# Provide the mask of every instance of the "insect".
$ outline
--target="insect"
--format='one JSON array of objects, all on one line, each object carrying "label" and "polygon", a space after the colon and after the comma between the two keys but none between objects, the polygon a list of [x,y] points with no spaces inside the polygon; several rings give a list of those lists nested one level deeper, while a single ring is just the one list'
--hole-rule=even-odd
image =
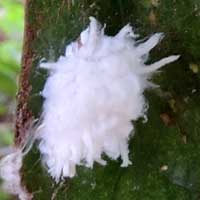
[{"label": "insect", "polygon": [[148,105],[143,94],[144,90],[152,86],[149,79],[154,72],[161,67],[178,59],[180,57],[175,55],[164,58],[150,65],[145,65],[149,52],[163,37],[163,33],[157,33],[153,35],[146,41],[142,43],[138,43],[134,32],[129,24],[125,26],[114,36],[107,36],[104,32],[104,28],[94,17],[90,17],[90,23],[87,29],[81,32],[79,40],[73,42],[66,47],[65,55],[60,57],[55,63],[42,63],[41,66],[49,71],[49,76],[45,84],[42,94],[44,98],[42,127],[38,135],[40,142],[39,147],[44,163],[47,165],[49,174],[57,181],[66,177],[72,177],[76,175],[76,165],[82,165],[92,168],[95,161],[102,165],[106,165],[106,161],[102,159],[102,154],[106,154],[110,158],[115,160],[121,157],[122,161],[121,167],[127,167],[131,162],[129,158],[128,142],[131,132],[133,133],[133,126],[130,120],[136,120],[140,117],[145,116]]},{"label": "insect", "polygon": [[22,149],[16,149],[10,154],[3,158],[0,163],[0,175],[4,181],[4,186],[7,191],[13,194],[17,194],[20,199],[31,199],[32,197],[21,184],[20,170],[22,165],[22,159],[31,148],[34,141],[39,139],[39,149],[42,155],[42,160],[46,164],[49,173],[54,179],[57,182],[67,177],[74,177],[76,174],[76,165],[82,165],[92,168],[95,161],[102,165],[106,165],[106,161],[102,159],[102,155],[105,154],[112,159],[115,160],[121,157],[122,161],[121,167],[126,167],[130,165],[128,143],[130,135],[134,133],[134,128],[131,121],[145,116],[148,108],[148,104],[143,93],[146,88],[152,87],[152,83],[149,80],[152,74],[158,69],[167,64],[177,60],[179,56],[175,55],[164,58],[150,65],[145,65],[149,53],[163,37],[163,34],[157,33],[151,36],[147,41],[140,43],[136,40],[136,35],[129,24],[124,27],[114,36],[107,36],[104,32],[104,27],[94,18],[90,16],[90,23],[87,29],[80,33],[80,39],[67,45],[65,55],[60,57],[55,63],[42,63],[40,67],[45,68],[49,71],[49,76],[46,81],[42,94],[44,98],[43,111],[38,127],[30,128],[27,141]]}]

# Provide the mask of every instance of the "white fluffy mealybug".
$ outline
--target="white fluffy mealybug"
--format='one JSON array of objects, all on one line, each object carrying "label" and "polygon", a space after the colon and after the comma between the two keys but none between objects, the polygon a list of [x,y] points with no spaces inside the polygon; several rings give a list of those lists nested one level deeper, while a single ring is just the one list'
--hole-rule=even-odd
[{"label": "white fluffy mealybug", "polygon": [[0,160],[0,179],[2,179],[3,183],[2,185],[4,190],[10,194],[16,195],[20,200],[31,200],[33,196],[29,193],[28,192],[24,186],[23,186],[21,178],[21,170],[24,156],[29,152],[37,136],[38,128],[38,127],[34,125],[37,120],[30,124],[30,126],[28,130],[27,129],[26,137],[22,138],[24,139],[22,146],[18,147],[14,147],[0,148],[1,153],[5,156]]},{"label": "white fluffy mealybug", "polygon": [[8,155],[1,159],[0,164],[0,176],[3,181],[3,189],[10,194],[16,195],[21,200],[31,200],[32,198],[31,194],[28,193],[21,183],[21,176],[20,172],[22,165],[22,160],[24,155],[21,149],[14,149],[12,153],[8,154]]},{"label": "white fluffy mealybug", "polygon": [[90,26],[80,34],[79,40],[73,42],[67,46],[65,56],[61,56],[56,63],[44,63],[40,66],[49,70],[49,76],[42,92],[43,97],[45,98],[43,106],[42,123],[38,137],[40,140],[39,148],[49,172],[57,182],[61,179],[67,177],[73,177],[76,173],[76,165],[82,165],[92,168],[95,161],[105,166],[106,162],[102,158],[102,154],[106,154],[110,158],[115,160],[121,156],[122,162],[121,166],[125,167],[131,164],[128,157],[129,152],[128,147],[128,142],[133,126],[130,120],[136,120],[140,117],[144,116],[147,109],[147,105],[143,93],[145,89],[151,86],[148,80],[151,74],[161,67],[178,59],[179,56],[170,56],[148,66],[144,65],[151,49],[159,42],[163,35],[160,33],[155,34],[142,44],[135,41],[136,36],[133,31],[131,26],[127,25],[120,30],[118,34],[113,37],[104,34],[104,30],[95,18],[90,17]]}]

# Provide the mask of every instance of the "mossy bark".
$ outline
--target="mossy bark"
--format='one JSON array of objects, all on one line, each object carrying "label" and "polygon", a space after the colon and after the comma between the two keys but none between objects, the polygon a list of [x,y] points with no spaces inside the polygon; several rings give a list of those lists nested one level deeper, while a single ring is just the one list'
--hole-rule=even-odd
[{"label": "mossy bark", "polygon": [[198,200],[200,196],[200,81],[200,0],[195,0],[77,0],[27,0],[26,13],[25,43],[18,104],[16,139],[17,144],[22,142],[29,119],[40,117],[43,99],[40,94],[47,76],[45,72],[37,67],[42,59],[55,60],[64,52],[66,44],[78,37],[80,32],[88,25],[88,16],[94,16],[103,23],[107,23],[106,33],[113,35],[124,25],[130,22],[141,36],[148,36],[155,32],[165,32],[165,38],[151,53],[149,62],[171,54],[180,54],[181,58],[178,62],[171,64],[163,69],[161,73],[154,75],[154,81],[161,87],[145,93],[149,103],[148,123],[143,123],[141,119],[135,123],[135,136],[131,138],[129,146],[130,150],[130,158],[134,164],[126,168],[120,168],[120,161],[108,161],[108,165],[104,167],[97,164],[91,169],[79,167],[76,177],[57,184],[50,178],[41,163],[39,152],[35,148],[25,157],[22,172],[23,182],[29,192],[33,194],[35,200],[123,200],[166,200],[170,199],[183,200]]}]

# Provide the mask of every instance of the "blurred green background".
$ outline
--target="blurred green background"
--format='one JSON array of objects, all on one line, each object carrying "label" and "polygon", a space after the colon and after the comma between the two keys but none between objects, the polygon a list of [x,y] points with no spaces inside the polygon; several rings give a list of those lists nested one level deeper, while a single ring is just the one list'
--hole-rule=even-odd
[{"label": "blurred green background", "polygon": [[[20,66],[22,47],[23,30],[24,22],[24,0],[0,0],[0,157],[2,157],[5,152],[7,146],[12,144],[13,140],[13,135],[15,107],[15,98],[17,90],[18,75],[20,70]],[[0,200],[4,200],[9,198],[0,190]]]}]

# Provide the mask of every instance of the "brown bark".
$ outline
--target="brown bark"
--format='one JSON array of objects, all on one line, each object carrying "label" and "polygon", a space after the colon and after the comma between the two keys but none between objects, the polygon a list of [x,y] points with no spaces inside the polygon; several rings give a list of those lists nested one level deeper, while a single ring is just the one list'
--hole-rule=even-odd
[{"label": "brown bark", "polygon": [[32,88],[30,84],[29,79],[31,72],[31,68],[33,60],[34,52],[35,51],[31,48],[31,44],[34,39],[35,39],[37,31],[35,27],[31,26],[31,25],[28,20],[28,9],[27,9],[29,2],[29,0],[27,0],[25,4],[25,18],[24,39],[23,50],[22,61],[22,65],[20,77],[19,82],[19,88],[17,96],[17,108],[16,113],[15,134],[15,145],[19,147],[23,145],[26,137],[26,133],[28,129],[33,118],[33,117],[32,113],[28,107],[28,99]]}]

